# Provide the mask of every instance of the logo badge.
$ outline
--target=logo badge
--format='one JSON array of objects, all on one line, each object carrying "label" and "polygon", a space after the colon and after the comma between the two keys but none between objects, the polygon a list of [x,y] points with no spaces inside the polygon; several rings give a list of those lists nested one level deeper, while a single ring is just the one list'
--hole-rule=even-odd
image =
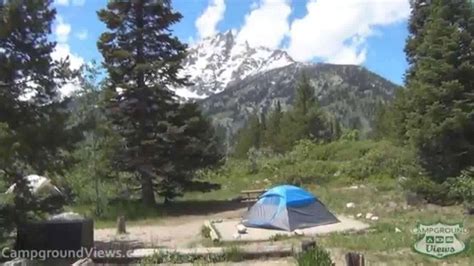
[{"label": "logo badge", "polygon": [[457,254],[465,250],[466,246],[462,241],[457,238],[457,235],[465,232],[462,224],[449,224],[438,223],[429,225],[420,224],[412,231],[418,235],[422,235],[422,238],[417,241],[414,246],[414,250],[419,253],[428,255],[440,259],[452,255]]}]

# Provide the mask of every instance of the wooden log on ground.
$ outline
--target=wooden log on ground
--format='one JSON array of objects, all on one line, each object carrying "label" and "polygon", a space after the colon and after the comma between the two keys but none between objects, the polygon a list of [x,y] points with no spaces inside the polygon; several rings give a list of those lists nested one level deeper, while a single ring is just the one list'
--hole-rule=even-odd
[{"label": "wooden log on ground", "polygon": [[205,220],[204,226],[208,227],[210,230],[210,236],[211,240],[215,242],[219,242],[220,240],[219,234],[218,233],[211,221],[207,220],[206,222]]},{"label": "wooden log on ground", "polygon": [[[138,249],[130,250],[126,257],[101,257],[93,258],[94,263],[125,264],[132,264],[140,262],[140,260],[158,253],[189,256],[189,258],[203,257],[204,258],[214,255],[221,255],[226,252],[226,248],[222,247],[211,247],[207,248],[203,247],[198,247],[196,248],[169,248],[171,249],[161,248],[156,249],[150,248]],[[257,247],[253,246],[245,246],[239,247],[237,252],[239,252],[244,260],[251,260],[268,258],[273,257],[288,257],[293,255],[293,246],[289,245],[282,246],[272,245],[267,246],[261,246]]]},{"label": "wooden log on ground", "polygon": [[363,254],[352,252],[350,252],[345,255],[346,265],[349,266],[365,266],[365,259]]}]

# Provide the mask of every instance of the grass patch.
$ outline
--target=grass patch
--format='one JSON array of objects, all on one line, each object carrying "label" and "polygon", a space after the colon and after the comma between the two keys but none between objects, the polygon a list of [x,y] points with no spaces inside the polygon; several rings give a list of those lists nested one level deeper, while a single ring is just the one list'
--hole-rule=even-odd
[{"label": "grass patch", "polygon": [[296,258],[297,262],[299,266],[312,266],[316,265],[321,266],[332,266],[333,264],[329,252],[319,246],[317,246],[313,248],[303,252],[297,255]]},{"label": "grass patch", "polygon": [[270,241],[274,242],[288,239],[292,237],[291,235],[279,234],[274,234],[276,235],[272,235],[269,239]]},{"label": "grass patch", "polygon": [[[419,174],[412,152],[385,142],[363,141],[339,141],[323,145],[302,141],[294,150],[284,155],[263,155],[257,158],[257,170],[251,173],[248,170],[248,160],[231,159],[220,169],[212,171],[204,171],[200,173],[202,180],[220,184],[222,189],[206,193],[187,193],[182,202],[175,202],[172,208],[158,208],[144,211],[139,202],[127,206],[113,205],[106,216],[98,220],[99,227],[108,223],[113,226],[120,209],[132,214],[126,218],[133,224],[159,223],[161,218],[179,209],[183,215],[206,215],[213,209],[214,213],[229,209],[209,208],[209,203],[202,207],[199,203],[212,201],[230,203],[226,200],[239,196],[241,190],[268,188],[285,183],[297,184],[312,192],[335,214],[347,216],[355,216],[359,213],[365,214],[370,212],[379,217],[379,222],[359,219],[371,225],[368,231],[356,233],[336,233],[318,236],[318,244],[329,250],[336,249],[345,252],[354,251],[363,253],[371,264],[402,265],[413,264],[434,265],[439,264],[440,260],[435,260],[414,252],[410,249],[418,237],[411,232],[419,222],[426,224],[440,221],[448,223],[462,222],[470,233],[459,236],[468,244],[468,250],[460,254],[442,260],[442,262],[469,266],[469,261],[474,261],[474,241],[470,236],[474,230],[474,216],[465,216],[463,206],[454,206],[444,207],[432,205],[422,205],[418,207],[407,207],[405,203],[405,193],[398,181],[399,176],[410,178]],[[226,248],[226,254],[216,258],[192,258],[193,262],[206,263],[213,260],[226,260],[230,258],[238,258],[239,249],[230,244],[215,243]],[[293,242],[298,240],[281,236],[274,236],[271,241]],[[354,202],[355,208],[346,208],[347,202]],[[206,237],[209,231],[202,229],[200,234]],[[206,246],[211,245],[209,239],[204,239]],[[357,185],[358,189],[350,189],[351,185]]]},{"label": "grass patch", "polygon": [[225,246],[223,251],[225,260],[225,261],[238,262],[244,260],[244,255],[239,247],[235,245],[231,245],[233,246],[226,247]]},{"label": "grass patch", "polygon": [[173,264],[192,263],[195,265],[208,265],[209,263],[224,262],[224,261],[237,262],[244,260],[244,255],[241,250],[238,246],[232,245],[234,246],[224,247],[222,253],[200,255],[196,254],[182,254],[175,252],[157,252],[150,256],[144,258],[140,261],[140,265],[146,265],[169,264]]}]

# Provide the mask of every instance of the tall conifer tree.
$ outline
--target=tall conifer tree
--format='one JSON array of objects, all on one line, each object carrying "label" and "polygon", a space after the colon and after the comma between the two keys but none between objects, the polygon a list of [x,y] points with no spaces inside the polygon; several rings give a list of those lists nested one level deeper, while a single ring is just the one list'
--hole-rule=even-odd
[{"label": "tall conifer tree", "polygon": [[429,3],[415,5],[410,22],[410,36],[407,42],[406,53],[410,64],[406,80],[406,89],[395,102],[395,112],[399,114],[397,124],[406,126],[404,132],[400,137],[412,143],[418,150],[421,161],[425,168],[437,181],[441,182],[447,177],[458,175],[462,169],[474,164],[474,10],[472,4],[467,0],[433,0]]},{"label": "tall conifer tree", "polygon": [[62,148],[72,148],[73,143],[66,131],[65,125],[68,116],[65,107],[66,102],[60,100],[58,89],[66,79],[68,66],[66,61],[58,62],[53,60],[50,56],[56,44],[48,40],[48,36],[51,32],[51,25],[56,13],[51,7],[52,0],[39,1],[35,0],[10,0],[0,6],[0,177],[9,185],[15,183],[13,202],[10,208],[4,209],[0,216],[0,228],[9,228],[1,223],[11,223],[18,224],[35,218],[38,213],[51,210],[52,206],[45,206],[32,195],[24,177],[29,174],[45,175],[60,171],[64,165]]},{"label": "tall conifer tree", "polygon": [[[173,36],[170,27],[181,19],[182,15],[173,10],[169,0],[157,1],[135,0],[131,1],[110,1],[105,9],[98,12],[100,20],[106,24],[108,30],[101,35],[98,46],[105,60],[104,65],[109,74],[109,91],[111,102],[109,110],[110,118],[124,141],[123,146],[118,153],[117,164],[122,170],[135,174],[141,184],[142,199],[144,204],[150,206],[155,204],[155,191],[167,199],[180,194],[192,176],[189,171],[216,163],[219,159],[219,153],[210,151],[216,149],[214,138],[210,131],[208,122],[202,122],[200,112],[193,106],[181,105],[177,102],[173,93],[167,88],[171,85],[186,85],[186,80],[177,76],[185,53],[186,46]],[[182,160],[189,161],[191,155],[195,162],[192,169],[188,166],[183,169]],[[188,148],[193,150],[188,157],[182,157]],[[196,125],[202,126],[201,133],[195,130]],[[193,145],[199,146],[205,150],[196,149]],[[186,169],[186,178],[182,175]]]}]

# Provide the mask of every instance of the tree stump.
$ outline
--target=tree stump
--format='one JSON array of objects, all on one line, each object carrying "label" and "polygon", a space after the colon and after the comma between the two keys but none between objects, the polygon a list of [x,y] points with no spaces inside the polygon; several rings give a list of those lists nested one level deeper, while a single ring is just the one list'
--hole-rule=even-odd
[{"label": "tree stump", "polygon": [[364,266],[365,264],[365,259],[363,254],[361,254],[353,252],[350,252],[345,255],[346,265],[349,266]]},{"label": "tree stump", "polygon": [[117,233],[120,234],[126,234],[126,221],[125,216],[119,216],[117,219]]},{"label": "tree stump", "polygon": [[303,240],[301,243],[301,249],[303,252],[308,250],[313,249],[316,247],[316,241],[312,240]]}]

